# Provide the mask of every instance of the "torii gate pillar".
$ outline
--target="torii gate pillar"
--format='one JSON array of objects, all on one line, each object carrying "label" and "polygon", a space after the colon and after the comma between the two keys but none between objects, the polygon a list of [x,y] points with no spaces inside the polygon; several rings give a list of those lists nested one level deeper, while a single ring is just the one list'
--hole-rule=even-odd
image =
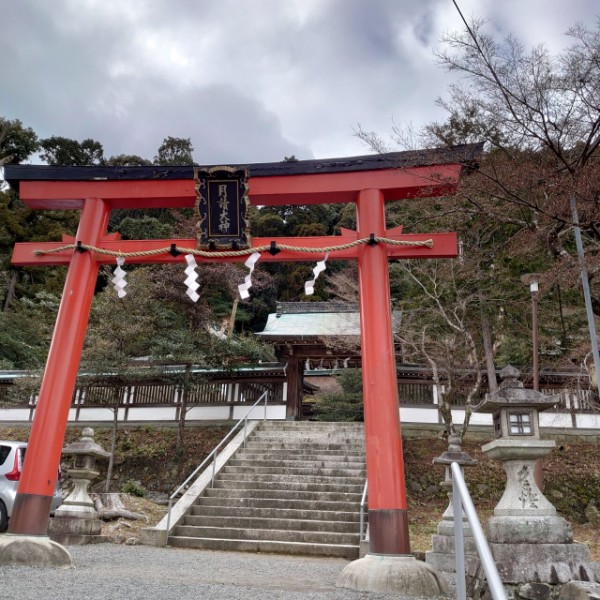
[{"label": "torii gate pillar", "polygon": [[[410,551],[401,432],[400,427],[395,355],[394,351],[387,251],[383,245],[360,247],[358,254],[358,267],[363,387],[367,469],[369,484],[369,508],[370,552],[378,554],[409,555]],[[385,233],[385,209],[382,191],[374,189],[360,191],[357,200],[357,229],[359,237],[368,237],[371,232],[383,237]]]}]

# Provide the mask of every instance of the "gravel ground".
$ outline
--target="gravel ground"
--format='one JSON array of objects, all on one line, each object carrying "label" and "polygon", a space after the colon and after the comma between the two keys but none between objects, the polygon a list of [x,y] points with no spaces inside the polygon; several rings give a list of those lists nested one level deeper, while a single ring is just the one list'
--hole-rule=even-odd
[{"label": "gravel ground", "polygon": [[18,567],[3,567],[0,571],[0,598],[14,598],[22,600],[33,600],[47,598],[75,598],[82,600],[188,600],[201,598],[259,600],[285,599],[322,600],[361,599],[379,600],[398,599],[399,595],[358,592],[335,587],[336,578],[348,561],[341,559],[191,550],[108,544],[69,547],[76,566],[72,569],[57,569]]}]

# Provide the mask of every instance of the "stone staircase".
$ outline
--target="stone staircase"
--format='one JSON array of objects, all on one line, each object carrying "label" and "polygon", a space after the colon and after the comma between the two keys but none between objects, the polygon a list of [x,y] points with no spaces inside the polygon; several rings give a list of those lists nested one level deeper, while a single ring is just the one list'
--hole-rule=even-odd
[{"label": "stone staircase", "polygon": [[208,489],[199,497],[169,538],[170,546],[208,549],[336,556],[353,559],[359,557],[359,525],[360,505],[365,479],[364,427],[361,423],[264,422],[248,438],[246,447],[239,450],[217,476],[214,487]]}]

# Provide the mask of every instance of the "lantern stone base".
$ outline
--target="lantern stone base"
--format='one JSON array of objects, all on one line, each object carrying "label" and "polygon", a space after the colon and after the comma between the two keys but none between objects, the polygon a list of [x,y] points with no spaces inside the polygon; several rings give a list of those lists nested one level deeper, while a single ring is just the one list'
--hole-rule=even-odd
[{"label": "lantern stone base", "polygon": [[568,545],[573,542],[572,525],[565,519],[558,516],[523,516],[519,518],[504,516],[493,516],[488,520],[487,527],[488,538],[490,542],[500,544],[526,544],[534,540],[536,544],[549,544]]},{"label": "lantern stone base", "polygon": [[448,586],[440,574],[431,566],[410,556],[404,556],[373,554],[369,553],[365,556],[348,564],[339,575],[335,586],[361,591],[387,593],[396,593],[411,597],[429,597],[442,595],[448,593]]},{"label": "lantern stone base", "polygon": [[62,568],[74,567],[71,555],[67,549],[45,536],[34,536],[10,534],[1,534],[0,539],[0,566],[16,566]]},{"label": "lantern stone base", "polygon": [[86,519],[60,516],[56,516],[49,522],[49,536],[52,540],[61,544],[72,545],[81,545],[108,542],[109,540],[108,536],[101,535],[101,528],[102,522],[98,519]]},{"label": "lantern stone base", "polygon": [[[596,570],[594,564],[590,562],[588,547],[584,544],[575,543],[567,544],[535,544],[531,543],[513,544],[490,543],[490,548],[505,588],[510,591],[510,597],[529,600],[548,600],[559,597],[563,585],[575,581],[590,582],[596,581]],[[489,597],[485,575],[480,561],[477,559],[467,565],[467,588],[468,596],[475,599]]]},{"label": "lantern stone base", "polygon": [[[456,568],[456,561],[454,539],[454,532],[452,529],[452,534],[434,534],[432,537],[432,550],[425,553],[425,559],[427,564],[440,571],[450,573],[454,573]],[[477,551],[470,527],[464,527],[464,539],[465,561],[474,560],[477,556]]]}]

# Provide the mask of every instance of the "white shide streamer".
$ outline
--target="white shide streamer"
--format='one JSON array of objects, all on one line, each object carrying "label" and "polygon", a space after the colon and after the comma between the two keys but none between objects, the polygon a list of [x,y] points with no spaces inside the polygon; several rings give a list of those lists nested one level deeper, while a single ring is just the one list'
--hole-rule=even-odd
[{"label": "white shide streamer", "polygon": [[238,288],[241,299],[247,299],[250,295],[248,291],[252,285],[251,277],[255,267],[256,262],[260,259],[260,252],[253,252],[244,264],[250,270],[249,274],[245,278],[244,283],[238,286]]},{"label": "white shide streamer", "polygon": [[110,280],[119,298],[125,297],[127,293],[124,289],[127,284],[125,280],[126,272],[121,268],[125,262],[125,258],[121,256],[116,258],[117,268],[113,272],[113,278]]},{"label": "white shide streamer", "polygon": [[322,261],[318,261],[316,265],[313,269],[314,278],[305,282],[305,295],[310,295],[314,294],[314,289],[315,283],[320,274],[326,269],[326,263],[328,256],[328,252]]},{"label": "white shide streamer", "polygon": [[197,281],[198,275],[196,271],[197,265],[193,254],[187,254],[185,257],[188,265],[184,272],[187,276],[184,282],[188,289],[187,289],[186,293],[193,302],[197,302],[200,296],[197,292],[199,285]]}]

